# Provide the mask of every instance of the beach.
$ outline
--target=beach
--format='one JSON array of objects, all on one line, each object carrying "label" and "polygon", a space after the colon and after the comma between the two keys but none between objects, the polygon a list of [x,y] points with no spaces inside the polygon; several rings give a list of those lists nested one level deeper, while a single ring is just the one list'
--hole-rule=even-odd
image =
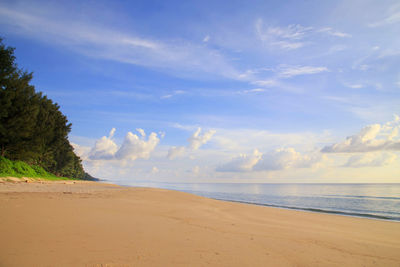
[{"label": "beach", "polygon": [[0,182],[0,266],[400,266],[400,226],[399,222],[291,210],[214,200],[182,192],[161,189],[126,187],[94,182],[66,181],[48,182],[4,182]]}]

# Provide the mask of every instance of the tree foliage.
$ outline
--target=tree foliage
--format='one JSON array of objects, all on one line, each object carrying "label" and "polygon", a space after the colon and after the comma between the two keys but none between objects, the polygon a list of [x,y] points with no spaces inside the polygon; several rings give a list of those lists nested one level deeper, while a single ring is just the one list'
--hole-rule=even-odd
[{"label": "tree foliage", "polygon": [[74,153],[73,149],[68,140],[68,134],[71,129],[71,125],[61,111],[59,106],[40,92],[36,92],[34,86],[30,84],[32,78],[32,74],[18,68],[14,54],[14,48],[6,47],[0,38],[0,149],[1,156],[14,160],[20,160],[31,164],[35,164],[42,167],[47,171],[60,176],[64,176],[76,178],[83,178],[85,174],[82,167],[80,158]]}]

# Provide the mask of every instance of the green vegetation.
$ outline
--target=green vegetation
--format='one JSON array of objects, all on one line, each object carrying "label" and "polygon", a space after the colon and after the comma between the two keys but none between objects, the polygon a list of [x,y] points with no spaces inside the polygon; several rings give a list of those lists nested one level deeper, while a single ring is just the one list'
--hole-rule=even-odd
[{"label": "green vegetation", "polygon": [[12,161],[0,156],[0,177],[16,177],[20,178],[24,177],[35,178],[39,178],[49,180],[62,180],[69,179],[71,178],[59,177],[45,171],[42,167],[35,165],[29,165],[22,161]]},{"label": "green vegetation", "polygon": [[11,174],[34,177],[51,173],[52,177],[69,177],[83,179],[88,176],[84,171],[80,159],[74,152],[68,140],[68,134],[71,129],[71,125],[59,109],[59,106],[40,92],[36,92],[34,86],[30,84],[33,75],[19,68],[15,62],[14,48],[6,47],[0,38],[0,155],[5,163],[7,158],[13,161],[11,165],[7,164],[0,170],[9,176]]}]

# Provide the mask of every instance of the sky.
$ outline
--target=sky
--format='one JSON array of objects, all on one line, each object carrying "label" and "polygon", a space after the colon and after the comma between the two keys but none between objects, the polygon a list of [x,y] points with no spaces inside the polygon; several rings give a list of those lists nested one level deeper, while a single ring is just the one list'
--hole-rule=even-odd
[{"label": "sky", "polygon": [[72,124],[69,140],[82,160],[85,170],[93,176],[118,182],[131,183],[137,181],[210,183],[341,183],[400,182],[400,4],[397,0],[391,1],[348,0],[344,1],[130,1],[38,1],[2,0],[0,4],[0,34],[5,44],[14,47],[18,65],[34,74],[32,85],[56,102]]}]

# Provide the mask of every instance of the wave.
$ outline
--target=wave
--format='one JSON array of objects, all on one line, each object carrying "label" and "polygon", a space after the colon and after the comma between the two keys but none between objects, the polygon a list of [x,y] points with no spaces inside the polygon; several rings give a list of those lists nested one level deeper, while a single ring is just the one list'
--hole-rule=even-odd
[{"label": "wave", "polygon": [[375,196],[370,196],[352,195],[325,195],[329,197],[342,198],[355,198],[372,199],[380,199],[391,200],[395,200],[399,201],[400,199],[400,197],[393,197]]},{"label": "wave", "polygon": [[218,200],[234,202],[247,204],[251,204],[255,205],[272,207],[299,210],[314,212],[322,213],[335,214],[356,217],[360,217],[378,219],[383,220],[400,221],[400,217],[379,215],[366,213],[348,212],[347,211],[333,210],[314,208],[309,208],[290,206],[261,203],[244,201],[227,199],[215,198],[214,199]]}]

